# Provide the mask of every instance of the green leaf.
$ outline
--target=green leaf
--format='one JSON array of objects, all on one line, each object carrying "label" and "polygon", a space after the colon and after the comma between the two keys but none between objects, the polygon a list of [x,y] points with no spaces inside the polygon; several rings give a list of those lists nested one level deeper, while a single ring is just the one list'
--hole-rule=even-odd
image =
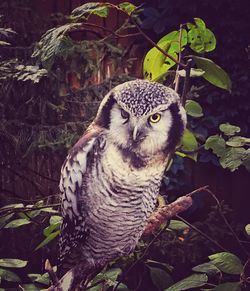
[{"label": "green leaf", "polygon": [[43,247],[53,240],[59,235],[60,231],[61,230],[57,230],[59,231],[53,232],[46,237],[35,249],[35,251]]},{"label": "green leaf", "polygon": [[183,222],[178,220],[171,219],[170,223],[169,224],[168,228],[174,230],[184,230],[188,228],[189,228],[189,226]]},{"label": "green leaf", "polygon": [[206,263],[204,263],[196,266],[192,268],[193,271],[198,272],[205,273],[209,275],[213,275],[220,272],[220,271],[215,265],[210,262]]},{"label": "green leaf", "polygon": [[1,258],[0,261],[0,265],[1,267],[14,268],[22,268],[26,266],[27,265],[27,261],[22,260],[18,259],[6,258]]},{"label": "green leaf", "polygon": [[11,214],[8,214],[4,216],[3,215],[0,219],[0,229],[4,227],[10,219],[10,218],[14,216],[14,213],[9,213]]},{"label": "green leaf", "polygon": [[62,221],[62,217],[57,215],[53,215],[52,217],[51,215],[49,222],[51,225],[54,224],[61,223]]},{"label": "green leaf", "polygon": [[[205,71],[201,70],[202,69],[191,68],[190,73],[190,77],[202,77],[200,76],[204,75]],[[181,77],[185,77],[186,76],[186,72],[183,68],[182,70],[179,70],[178,73]]]},{"label": "green leaf", "polygon": [[206,28],[206,25],[204,21],[200,18],[194,18],[195,24],[197,27],[203,30],[207,29]]},{"label": "green leaf", "polygon": [[100,17],[106,18],[108,16],[109,10],[108,5],[103,3],[97,2],[91,2],[84,4],[74,9],[71,13],[70,18],[77,21],[84,19],[88,19],[88,17],[92,14],[96,15]]},{"label": "green leaf", "polygon": [[211,60],[209,59],[196,56],[192,56],[192,57],[196,64],[198,68],[202,69],[206,73],[201,77],[203,77],[209,82],[215,86],[226,90],[231,91],[231,85],[232,87],[231,81],[229,77],[225,71]]},{"label": "green leaf", "polygon": [[[197,150],[198,146],[198,142],[197,142],[196,138],[192,132],[187,129],[185,129],[184,134],[183,133],[181,144],[182,142],[181,150],[185,152],[192,152]],[[197,156],[197,153],[192,154],[188,154],[187,156],[195,160],[196,160]]]},{"label": "green leaf", "polygon": [[54,223],[56,224],[52,224],[47,227],[43,230],[43,234],[47,237],[55,230],[58,230],[60,228],[60,224],[62,223]]},{"label": "green leaf", "polygon": [[28,291],[42,291],[40,287],[39,289],[35,284],[23,284],[22,286],[23,290]]},{"label": "green leaf", "polygon": [[150,267],[149,268],[150,272],[150,276],[153,283],[157,288],[157,289],[161,291],[170,286],[173,284],[173,281],[171,277],[167,272],[160,268]]},{"label": "green leaf", "polygon": [[220,136],[218,135],[215,135],[208,137],[206,141],[204,146],[206,150],[210,149],[214,152],[213,153],[220,157],[222,157],[224,155],[226,148],[226,143],[224,139]]},{"label": "green leaf", "polygon": [[17,219],[13,220],[6,224],[4,228],[15,228],[20,227],[24,225],[30,224],[31,222],[30,220],[23,218],[19,218],[21,219]]},{"label": "green leaf", "polygon": [[248,236],[250,236],[250,224],[248,224],[245,226],[245,230]]},{"label": "green leaf", "polygon": [[241,290],[240,283],[241,282],[226,282],[228,283],[224,283],[217,286],[213,289],[211,290],[216,291],[239,291]]},{"label": "green leaf", "polygon": [[11,282],[19,282],[21,281],[19,277],[13,272],[8,270],[2,269],[0,269],[0,279]]},{"label": "green leaf", "polygon": [[244,161],[248,159],[250,156],[250,150],[245,150],[245,149],[241,147],[235,148],[237,147],[232,147],[226,149],[223,155],[220,159],[220,163],[223,168],[227,168],[231,170],[231,171],[235,171],[240,166],[244,163]]},{"label": "green leaf", "polygon": [[248,143],[250,143],[250,138],[247,138],[239,136],[233,136],[235,137],[231,137],[226,143],[228,146],[235,147],[241,147]]},{"label": "green leaf", "polygon": [[203,116],[203,113],[202,108],[198,102],[191,100],[187,100],[185,105],[185,109],[187,113],[187,114],[193,117],[199,117]]},{"label": "green leaf", "polygon": [[104,273],[104,278],[107,279],[111,280],[112,282],[116,282],[117,279],[120,274],[121,274],[122,270],[119,268],[113,268],[109,270]]},{"label": "green leaf", "polygon": [[47,273],[43,274],[28,274],[28,277],[32,280],[30,281],[35,282],[43,284],[47,286],[48,286],[50,281],[49,280],[49,274]]},{"label": "green leaf", "polygon": [[170,287],[164,290],[167,291],[176,291],[187,290],[192,288],[196,288],[205,285],[208,279],[207,275],[205,274],[194,274],[176,283]]},{"label": "green leaf", "polygon": [[225,124],[220,124],[219,129],[226,135],[231,136],[235,134],[236,133],[240,132],[241,128],[240,130],[240,127],[233,125],[232,125],[228,123],[223,123]]},{"label": "green leaf", "polygon": [[2,207],[0,209],[1,210],[15,208],[13,209],[19,208],[23,208],[24,206],[24,204],[20,203],[16,204],[9,204]]},{"label": "green leaf", "polygon": [[223,272],[229,274],[233,274],[237,275],[241,274],[243,270],[243,266],[239,258],[233,254],[228,252],[220,252],[222,253],[217,253],[209,256],[209,258],[214,265]]},{"label": "green leaf", "polygon": [[133,4],[128,2],[125,2],[121,3],[117,6],[120,8],[126,12],[127,12],[128,15],[131,15],[136,8],[137,7]]}]

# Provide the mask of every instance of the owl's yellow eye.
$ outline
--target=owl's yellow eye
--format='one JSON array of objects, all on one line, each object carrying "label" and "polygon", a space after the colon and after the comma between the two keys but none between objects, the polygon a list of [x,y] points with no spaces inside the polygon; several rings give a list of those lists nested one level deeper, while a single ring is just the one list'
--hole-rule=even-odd
[{"label": "owl's yellow eye", "polygon": [[154,114],[149,117],[149,121],[152,123],[156,123],[160,121],[161,117],[161,114],[157,113]]}]

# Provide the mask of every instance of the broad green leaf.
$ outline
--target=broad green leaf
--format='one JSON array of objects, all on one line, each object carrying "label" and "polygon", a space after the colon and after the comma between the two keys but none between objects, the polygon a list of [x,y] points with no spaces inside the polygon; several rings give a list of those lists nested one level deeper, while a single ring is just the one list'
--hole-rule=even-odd
[{"label": "broad green leaf", "polygon": [[18,275],[17,276],[14,272],[4,269],[0,269],[0,279],[11,282],[19,282],[21,281]]},{"label": "broad green leaf", "polygon": [[240,283],[241,282],[226,282],[228,283],[224,283],[217,286],[213,289],[211,290],[216,291],[239,291],[241,290]]},{"label": "broad green leaf", "polygon": [[205,285],[208,279],[207,275],[205,274],[194,274],[176,283],[170,287],[164,290],[167,291],[176,291],[187,290],[192,288],[196,288]]},{"label": "broad green leaf", "polygon": [[[191,68],[190,73],[190,77],[199,77],[203,75],[204,75],[205,71],[201,70],[202,69]],[[186,76],[186,72],[183,68],[182,70],[179,70],[178,73],[181,77],[185,77]]]},{"label": "broad green leaf", "polygon": [[195,24],[197,27],[203,30],[207,29],[206,28],[206,25],[204,21],[200,18],[194,18]]},{"label": "broad green leaf", "polygon": [[250,236],[250,224],[248,224],[245,226],[245,230],[248,236]]},{"label": "broad green leaf", "polygon": [[59,223],[55,223],[50,225],[43,230],[43,234],[47,237],[55,230],[58,230],[59,228],[61,223],[57,222]]},{"label": "broad green leaf", "polygon": [[202,108],[198,102],[191,100],[187,100],[185,105],[185,109],[187,113],[187,114],[193,117],[199,117],[203,116],[203,113]]},{"label": "broad green leaf", "polygon": [[228,252],[220,252],[222,253],[217,253],[209,256],[209,258],[214,265],[223,272],[229,274],[233,274],[237,275],[241,274],[243,270],[243,266],[239,258],[233,254]]},{"label": "broad green leaf", "polygon": [[153,283],[157,288],[157,290],[161,291],[170,286],[173,284],[173,281],[171,277],[167,272],[160,268],[150,267],[149,268],[150,272],[150,276]]},{"label": "broad green leaf", "polygon": [[233,125],[232,125],[228,123],[223,123],[225,124],[220,124],[219,129],[226,135],[231,136],[235,134],[235,133],[239,133],[241,129],[240,128],[240,127]]},{"label": "broad green leaf", "polygon": [[189,226],[183,222],[178,220],[171,219],[170,223],[169,224],[168,228],[174,230],[184,230],[188,228],[189,228]]},{"label": "broad green leaf", "polygon": [[1,258],[0,261],[0,265],[1,267],[14,268],[22,268],[26,266],[27,265],[27,261],[22,260],[18,259],[6,258]]},{"label": "broad green leaf", "polygon": [[57,215],[53,215],[55,216],[51,216],[49,222],[51,225],[54,224],[61,223],[62,221],[62,217]]},{"label": "broad green leaf", "polygon": [[215,265],[210,262],[206,263],[204,263],[196,266],[192,268],[193,271],[198,272],[205,273],[209,275],[212,275],[220,272],[220,271]]},{"label": "broad green leaf", "polygon": [[214,152],[213,153],[220,157],[222,157],[224,155],[226,148],[226,143],[224,139],[220,136],[218,135],[215,135],[208,137],[206,141],[204,146],[206,150],[210,149]]},{"label": "broad green leaf", "polygon": [[1,210],[15,208],[13,209],[19,208],[23,208],[24,206],[24,204],[20,203],[16,204],[9,204],[2,207],[0,209]]},{"label": "broad green leaf", "polygon": [[196,56],[192,56],[192,57],[196,64],[198,68],[202,69],[205,72],[203,76],[206,80],[215,86],[226,90],[231,91],[231,85],[232,87],[231,81],[229,77],[225,71],[211,60],[209,59]]},{"label": "broad green leaf", "polygon": [[111,280],[113,282],[115,282],[120,274],[121,274],[122,270],[119,268],[113,268],[109,270],[104,273],[104,278]]},{"label": "broad green leaf", "polygon": [[60,231],[61,230],[57,230],[59,231],[53,232],[44,239],[35,249],[35,251],[43,247],[53,240],[59,235]]},{"label": "broad green leaf", "polygon": [[[183,133],[181,144],[182,142],[181,150],[183,150],[185,152],[192,152],[196,151],[198,147],[198,143],[196,139],[196,138],[192,132],[187,129],[185,129],[184,134]],[[187,156],[195,160],[196,160],[197,156],[197,153],[191,154],[188,153]]]},{"label": "broad green leaf", "polygon": [[220,159],[220,163],[223,168],[227,168],[231,170],[232,171],[234,171],[238,169],[238,167],[242,165],[245,159],[247,159],[248,156],[250,156],[250,151],[245,149],[241,147],[229,147],[231,148],[227,148],[224,153],[221,157]]},{"label": "broad green leaf", "polygon": [[20,227],[24,225],[30,224],[31,222],[30,220],[23,218],[19,218],[21,219],[17,219],[13,220],[6,224],[4,228],[15,228]]},{"label": "broad green leaf", "polygon": [[49,274],[47,273],[43,274],[28,274],[28,277],[32,280],[30,281],[40,283],[45,285],[49,285]]},{"label": "broad green leaf", "polygon": [[235,147],[241,147],[248,143],[250,143],[250,138],[243,137],[239,136],[233,136],[235,137],[231,137],[226,143],[228,146]]},{"label": "broad green leaf", "polygon": [[71,13],[70,18],[78,21],[82,19],[86,19],[92,14],[97,15],[97,16],[106,18],[108,15],[109,11],[108,4],[97,2],[91,2],[84,4],[74,9]]},{"label": "broad green leaf", "polygon": [[121,3],[117,6],[126,12],[129,14],[127,15],[131,15],[136,8],[137,7],[133,4],[128,2],[125,2]]}]

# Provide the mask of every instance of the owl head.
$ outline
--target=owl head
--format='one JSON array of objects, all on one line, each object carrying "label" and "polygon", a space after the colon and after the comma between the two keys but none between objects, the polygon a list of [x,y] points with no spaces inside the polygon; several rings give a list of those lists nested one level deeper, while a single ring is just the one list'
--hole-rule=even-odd
[{"label": "owl head", "polygon": [[185,111],[181,105],[178,94],[174,90],[158,83],[140,79],[129,81],[117,86],[107,94],[101,103],[95,121],[97,125],[106,129],[109,138],[108,140],[124,151],[132,152],[141,156],[147,156],[154,155],[160,152],[168,152],[175,148],[183,133],[186,123],[186,115]]}]

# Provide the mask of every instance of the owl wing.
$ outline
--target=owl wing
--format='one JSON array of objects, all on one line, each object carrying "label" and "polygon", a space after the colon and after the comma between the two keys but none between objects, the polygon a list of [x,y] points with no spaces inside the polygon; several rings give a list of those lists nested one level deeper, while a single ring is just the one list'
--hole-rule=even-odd
[{"label": "owl wing", "polygon": [[[100,148],[100,143],[102,139],[102,130],[98,127],[91,127],[79,140],[70,151],[62,167],[59,187],[62,194],[62,201],[61,206],[62,210],[63,222],[61,227],[61,231],[59,243],[60,254],[59,261],[64,263],[71,257],[73,261],[75,256],[79,256],[76,252],[79,242],[83,243],[88,235],[88,230],[85,225],[85,221],[86,213],[84,213],[84,190],[82,186],[84,176],[87,170],[87,166],[93,161],[94,152]],[[66,262],[69,266],[71,262]]]}]

